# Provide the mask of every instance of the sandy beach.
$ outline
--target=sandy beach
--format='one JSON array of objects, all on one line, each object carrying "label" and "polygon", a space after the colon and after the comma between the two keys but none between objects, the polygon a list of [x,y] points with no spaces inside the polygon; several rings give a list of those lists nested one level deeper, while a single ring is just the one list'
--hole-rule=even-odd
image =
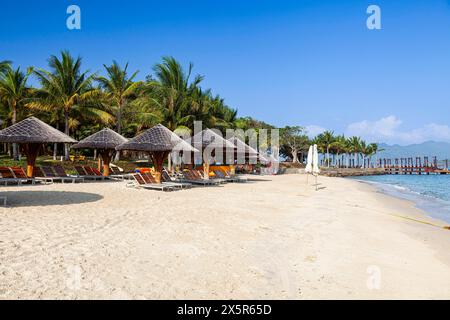
[{"label": "sandy beach", "polygon": [[[9,207],[0,209],[0,299],[109,299],[307,299],[324,298],[361,299],[450,298],[450,231],[442,228],[444,223],[428,218],[410,203],[381,194],[372,187],[359,182],[340,178],[319,177],[320,189],[315,191],[313,185],[306,185],[306,176],[298,174],[254,177],[255,181],[166,193],[126,188],[123,182],[107,183],[59,184],[38,186],[2,187],[0,193],[8,195]],[[430,225],[406,218],[434,223]]]}]

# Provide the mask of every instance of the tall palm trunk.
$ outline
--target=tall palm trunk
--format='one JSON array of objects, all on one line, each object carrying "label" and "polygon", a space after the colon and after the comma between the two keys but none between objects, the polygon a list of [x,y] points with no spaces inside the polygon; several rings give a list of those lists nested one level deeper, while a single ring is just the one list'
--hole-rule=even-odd
[{"label": "tall palm trunk", "polygon": [[57,143],[54,143],[53,148],[53,160],[57,160]]},{"label": "tall palm trunk", "polygon": [[[53,160],[56,160],[57,159],[58,147],[58,143],[54,143],[53,148]],[[56,124],[56,129],[59,130],[59,122],[57,119]]]},{"label": "tall palm trunk", "polygon": [[122,124],[122,117],[123,101],[124,100],[120,99],[118,104],[117,121],[117,133],[121,134]]},{"label": "tall palm trunk", "polygon": [[[13,126],[16,122],[17,120],[17,106],[16,101],[13,101],[12,106],[13,113],[12,118],[12,122]],[[19,157],[18,156],[18,147],[17,143],[15,143],[12,145],[13,151],[13,158],[16,162],[17,161]]]},{"label": "tall palm trunk", "polygon": [[327,166],[329,169],[330,165],[330,160],[329,151],[329,147],[328,145],[326,150],[327,154]]},{"label": "tall palm trunk", "polygon": [[[69,135],[69,112],[67,108],[64,112],[65,124],[65,134],[68,135]],[[69,159],[69,144],[64,144],[65,152],[65,160],[68,161]]]},{"label": "tall palm trunk", "polygon": [[[117,133],[121,134],[122,128],[122,113],[123,105],[124,103],[122,99],[120,99],[118,104],[117,123],[116,127]],[[117,151],[115,155],[114,161],[117,162],[120,160],[120,151]]]}]

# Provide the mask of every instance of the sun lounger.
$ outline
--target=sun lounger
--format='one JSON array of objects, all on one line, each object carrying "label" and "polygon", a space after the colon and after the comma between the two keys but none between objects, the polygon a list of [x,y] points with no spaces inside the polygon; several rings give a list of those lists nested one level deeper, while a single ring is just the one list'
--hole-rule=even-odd
[{"label": "sun lounger", "polygon": [[76,176],[68,175],[65,170],[61,165],[57,165],[53,166],[53,169],[56,174],[57,177],[62,178],[63,178],[68,181],[72,181],[72,183],[79,182],[84,182],[84,178],[79,176]]},{"label": "sun lounger", "polygon": [[75,169],[79,175],[85,179],[92,180],[104,180],[105,177],[101,176],[97,176],[93,171],[89,170],[89,172],[85,171],[87,170],[85,169],[90,167],[82,166],[74,166]]},{"label": "sun lounger", "polygon": [[10,167],[11,171],[12,171],[15,178],[20,179],[23,181],[27,182],[26,183],[30,182],[34,185],[36,181],[35,178],[32,178],[28,177],[23,168],[19,167]]},{"label": "sun lounger", "polygon": [[163,184],[147,183],[144,178],[140,173],[133,173],[132,176],[134,180],[134,185],[135,187],[148,189],[164,191],[170,191],[174,190],[174,187],[172,186],[167,185]]},{"label": "sun lounger", "polygon": [[[140,173],[142,177],[146,183],[147,184],[158,184],[158,183],[151,173]],[[179,185],[175,185],[170,183],[162,182],[161,183],[161,184],[167,186],[175,188],[180,188],[181,190],[181,186]]]},{"label": "sun lounger", "polygon": [[118,167],[114,166],[110,166],[110,169],[111,173],[109,176],[109,178],[113,179],[118,180],[132,179],[132,173],[127,173],[120,171],[120,169]]},{"label": "sun lounger", "polygon": [[38,181],[42,182],[45,184],[50,184],[54,182],[54,179],[51,177],[46,177],[41,167],[36,166],[38,167],[34,167],[33,172],[34,176],[37,182]]},{"label": "sun lounger", "polygon": [[[75,177],[71,177],[67,175],[62,167],[58,170],[62,169],[62,175],[58,174],[58,173],[54,167],[47,166],[43,166],[41,167],[44,178],[45,179],[51,179],[52,182],[63,182],[61,183],[69,182],[74,183],[78,181],[79,182],[85,181],[81,178]],[[42,179],[41,177],[37,177],[37,179]]]},{"label": "sun lounger", "polygon": [[163,170],[161,174],[161,178],[164,184],[170,184],[180,188],[191,188],[193,185],[191,183],[185,182],[178,182],[172,179],[169,174],[166,170]]},{"label": "sun lounger", "polygon": [[12,171],[7,167],[0,167],[0,173],[1,177],[0,182],[6,185],[7,185],[8,182],[13,183],[20,185],[23,181],[21,179],[17,179],[14,175]]},{"label": "sun lounger", "polygon": [[201,185],[205,186],[210,185],[217,185],[220,183],[219,181],[203,179],[200,175],[199,177],[196,173],[195,174],[196,170],[191,170],[183,172],[184,177],[182,180],[183,182],[187,182],[193,184]]},{"label": "sun lounger", "polygon": [[217,177],[222,179],[227,182],[239,182],[239,179],[237,178],[230,177],[225,175],[222,171],[218,170],[214,170],[213,172]]},{"label": "sun lounger", "polygon": [[98,179],[100,179],[104,180],[110,178],[108,177],[103,175],[97,168],[86,166],[84,166],[84,168],[88,174],[89,175],[93,175],[100,178]]},{"label": "sun lounger", "polygon": [[101,172],[96,168],[90,167],[86,167],[89,168],[90,168],[91,171],[97,176],[103,176]]},{"label": "sun lounger", "polygon": [[122,173],[120,169],[117,167],[110,166],[110,170],[112,174],[120,174]]},{"label": "sun lounger", "polygon": [[[11,168],[7,167],[0,167],[0,173],[1,177],[0,179],[0,183],[6,185],[9,183],[13,183],[19,185],[26,183],[30,181],[34,184],[35,180],[31,178],[28,178],[24,172],[23,173],[23,168],[22,170],[24,178],[16,177],[13,170]],[[23,176],[20,174],[19,172],[20,176]]]},{"label": "sun lounger", "polygon": [[229,177],[235,179],[236,179],[237,182],[246,182],[248,181],[247,177],[243,177],[238,175],[231,175],[231,173],[227,170],[225,170],[224,173],[225,177]]},{"label": "sun lounger", "polygon": [[[197,170],[193,169],[194,170],[190,170],[192,174],[196,179],[201,180],[206,180],[208,179],[204,179],[204,172],[202,171]],[[223,179],[216,177],[213,173],[213,176],[210,175],[209,178],[210,181],[214,181],[219,183],[223,183],[227,182]]]}]

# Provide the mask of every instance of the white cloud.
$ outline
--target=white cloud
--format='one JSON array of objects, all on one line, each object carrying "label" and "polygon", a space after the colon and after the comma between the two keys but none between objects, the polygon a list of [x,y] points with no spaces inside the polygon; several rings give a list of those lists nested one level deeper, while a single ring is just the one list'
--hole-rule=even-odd
[{"label": "white cloud", "polygon": [[305,126],[305,130],[308,137],[311,138],[312,138],[325,131],[326,131],[326,129],[320,126],[316,125],[307,125],[309,126]]},{"label": "white cloud", "polygon": [[402,121],[393,115],[391,115],[375,121],[364,120],[359,122],[352,123],[348,125],[345,134],[349,136],[355,135],[360,136],[369,141],[378,142],[382,142],[404,144],[421,143],[429,140],[450,142],[450,127],[447,125],[432,123],[427,124],[419,128],[411,130],[401,130]]}]

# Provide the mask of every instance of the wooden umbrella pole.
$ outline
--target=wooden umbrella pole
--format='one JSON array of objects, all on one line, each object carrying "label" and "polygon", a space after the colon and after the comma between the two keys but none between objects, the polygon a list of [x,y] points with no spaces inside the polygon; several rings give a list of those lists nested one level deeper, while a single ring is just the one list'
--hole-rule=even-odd
[{"label": "wooden umbrella pole", "polygon": [[100,153],[101,158],[103,162],[103,176],[109,176],[110,172],[110,164],[113,154],[114,153],[109,150],[101,150]]},{"label": "wooden umbrella pole", "polygon": [[203,164],[204,178],[205,180],[209,180],[210,162],[210,156],[209,158],[206,148],[203,152]]},{"label": "wooden umbrella pole", "polygon": [[27,176],[31,178],[34,174],[34,168],[37,156],[39,151],[40,145],[41,144],[31,143],[30,144],[26,144],[23,146],[23,150],[27,158]]},{"label": "wooden umbrella pole", "polygon": [[101,154],[100,153],[100,157],[98,157],[97,162],[98,162],[98,166],[97,168],[100,172],[101,170],[102,162],[102,158],[103,158]]},{"label": "wooden umbrella pole", "polygon": [[155,180],[158,182],[156,183],[161,183],[161,176],[163,165],[164,160],[167,156],[169,152],[165,151],[161,152],[154,152],[150,154],[151,157],[154,165],[155,171]]}]

